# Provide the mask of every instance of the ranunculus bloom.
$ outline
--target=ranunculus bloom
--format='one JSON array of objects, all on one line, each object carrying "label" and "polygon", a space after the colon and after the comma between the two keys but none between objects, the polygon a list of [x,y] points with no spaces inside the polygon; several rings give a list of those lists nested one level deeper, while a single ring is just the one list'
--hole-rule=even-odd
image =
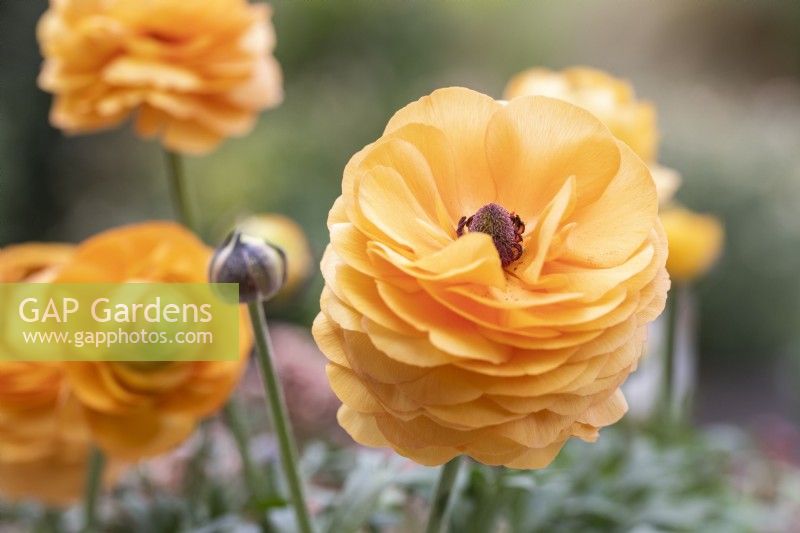
[{"label": "ranunculus bloom", "polygon": [[667,268],[672,278],[677,282],[690,282],[709,271],[719,256],[722,250],[724,242],[724,229],[719,220],[713,216],[698,214],[679,206],[672,206],[664,211],[660,216],[668,238],[669,248],[669,256],[667,262]]},{"label": "ranunculus bloom", "polygon": [[278,296],[292,295],[307,280],[311,272],[313,258],[307,238],[302,228],[291,218],[278,214],[265,214],[251,216],[245,219],[237,225],[238,229],[245,233],[259,237],[272,244],[282,249],[286,256],[287,270],[286,282]]},{"label": "ranunculus bloom", "polygon": [[73,253],[74,247],[66,244],[45,243],[29,243],[31,244],[14,245],[0,249],[0,283],[28,282],[45,281],[52,278],[57,270],[70,259]]},{"label": "ranunculus bloom", "polygon": [[[91,445],[88,428],[78,405],[70,396],[61,363],[46,362],[40,363],[9,361],[0,354],[0,496],[9,499],[34,499],[50,505],[65,505],[77,500],[83,493],[87,460]],[[0,249],[0,279],[1,283],[48,281],[55,277],[57,270],[72,256],[72,246],[56,244],[24,244]],[[107,480],[111,480],[113,473],[109,470]]]},{"label": "ranunculus bloom", "polygon": [[315,338],[328,358],[330,384],[343,403],[338,420],[358,443],[389,447],[418,462],[434,466],[463,453],[483,463],[521,468],[545,467],[570,436],[594,441],[600,428],[618,420],[627,408],[619,386],[639,362],[648,324],[662,311],[669,283],[665,268],[666,240],[659,222],[656,189],[646,166],[593,115],[564,101],[542,97],[519,97],[505,105],[479,93],[458,87],[440,90],[396,112],[381,137],[354,156],[344,170],[343,191],[328,217],[331,241],[321,264],[326,283],[314,329]]},{"label": "ranunculus bloom", "polygon": [[[74,394],[83,405],[93,436],[104,451],[115,457],[132,460],[159,454],[179,444],[190,434],[201,419],[217,410],[227,399],[243,371],[252,342],[244,312],[240,321],[240,357],[234,361],[166,362],[67,362],[65,366]],[[150,222],[113,229],[94,236],[78,246],[73,257],[61,270],[55,281],[96,283],[148,282],[205,283],[211,251],[194,235],[178,224],[167,222]]]},{"label": "ranunculus bloom", "polygon": [[52,124],[70,133],[82,133],[118,125],[135,111],[137,131],[145,137],[159,136],[167,148],[185,153],[200,154],[210,152],[223,137],[244,135],[253,129],[258,111],[278,105],[282,98],[280,67],[272,54],[275,43],[269,7],[263,4],[253,5],[244,0],[51,0],[51,5],[40,21],[37,34],[45,60],[38,85],[55,95],[51,116]]},{"label": "ranunculus bloom", "polygon": [[656,111],[651,103],[638,100],[630,84],[599,70],[583,67],[574,67],[558,72],[542,68],[533,68],[519,73],[510,80],[505,90],[505,97],[511,99],[520,96],[538,95],[561,99],[588,110],[606,124],[615,136],[632,148],[650,167],[662,203],[666,203],[674,194],[680,184],[680,176],[677,172],[657,164],[658,133]]}]

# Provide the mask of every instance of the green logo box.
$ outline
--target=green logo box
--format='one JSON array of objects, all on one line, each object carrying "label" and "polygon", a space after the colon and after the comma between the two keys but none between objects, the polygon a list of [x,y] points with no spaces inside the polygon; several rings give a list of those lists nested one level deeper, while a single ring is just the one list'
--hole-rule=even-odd
[{"label": "green logo box", "polygon": [[239,356],[239,331],[240,309],[237,283],[142,283],[94,284],[0,283],[0,361],[116,361],[120,362],[215,361],[236,360]]}]

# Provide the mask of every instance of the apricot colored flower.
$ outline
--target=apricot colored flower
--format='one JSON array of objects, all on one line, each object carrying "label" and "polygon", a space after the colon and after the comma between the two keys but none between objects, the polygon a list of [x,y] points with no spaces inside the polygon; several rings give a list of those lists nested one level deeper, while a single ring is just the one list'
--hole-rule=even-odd
[{"label": "apricot colored flower", "polygon": [[[62,364],[50,362],[34,363],[7,360],[0,355],[0,497],[7,499],[34,499],[50,505],[66,505],[78,499],[83,491],[87,461],[91,445],[89,431],[78,404],[70,397]],[[0,283],[49,281],[72,254],[72,246],[55,244],[24,244],[0,249]],[[109,469],[107,481],[113,480],[113,473]]]},{"label": "apricot colored flower", "polygon": [[672,206],[661,214],[661,219],[668,238],[669,248],[669,256],[667,262],[667,268],[673,280],[680,283],[690,282],[708,272],[721,254],[724,243],[724,228],[718,219],[710,215],[697,214],[683,207],[677,206]]},{"label": "apricot colored flower", "polygon": [[52,0],[50,7],[39,22],[37,35],[45,61],[39,79],[39,86],[55,95],[50,117],[53,125],[69,133],[83,133],[116,126],[135,113],[137,133],[145,137],[160,137],[164,147],[184,153],[201,154],[211,151],[224,137],[245,135],[252,130],[259,111],[276,106],[282,99],[280,67],[272,54],[275,44],[270,8],[263,4],[250,4],[244,0]]},{"label": "apricot colored flower", "polygon": [[56,271],[62,267],[72,256],[74,247],[66,244],[44,243],[29,243],[31,244],[13,245],[0,249],[0,283],[27,282],[32,282],[52,279]]},{"label": "apricot colored flower", "polygon": [[648,325],[663,309],[669,282],[666,272],[666,240],[657,216],[658,204],[654,183],[644,163],[589,112],[565,102],[545,97],[521,97],[504,104],[466,88],[441,89],[399,110],[389,122],[382,136],[355,155],[345,168],[342,191],[327,219],[332,239],[321,264],[326,283],[314,329],[315,338],[329,360],[328,379],[343,404],[338,413],[340,423],[360,444],[389,447],[420,463],[435,466],[463,453],[483,463],[520,468],[547,466],[570,436],[593,441],[602,427],[618,421],[628,407],[619,388],[641,357]]},{"label": "apricot colored flower", "polygon": [[[244,313],[240,322],[240,357],[234,361],[164,362],[69,362],[64,364],[74,394],[83,406],[95,440],[111,456],[131,460],[157,455],[178,445],[190,434],[201,419],[219,409],[234,388],[245,366],[252,341]],[[149,222],[114,229],[98,234],[79,245],[70,261],[65,265],[56,278],[58,282],[151,282],[204,283],[211,251],[194,235],[178,224],[167,222]]]},{"label": "apricot colored flower", "polygon": [[287,296],[297,291],[308,279],[311,273],[313,258],[309,244],[303,229],[291,218],[278,214],[264,214],[251,216],[245,219],[237,225],[238,229],[244,233],[256,236],[282,249],[286,257],[287,269],[286,283],[278,296]]},{"label": "apricot colored flower", "polygon": [[651,173],[656,183],[661,203],[668,202],[679,186],[681,179],[677,172],[657,164],[658,135],[656,110],[651,103],[637,99],[632,87],[627,81],[616,78],[602,71],[584,67],[572,67],[559,72],[541,68],[533,68],[519,73],[510,80],[505,90],[505,97],[509,99],[525,95],[538,95],[561,99],[588,110],[606,124],[615,136],[624,142],[651,167]]}]

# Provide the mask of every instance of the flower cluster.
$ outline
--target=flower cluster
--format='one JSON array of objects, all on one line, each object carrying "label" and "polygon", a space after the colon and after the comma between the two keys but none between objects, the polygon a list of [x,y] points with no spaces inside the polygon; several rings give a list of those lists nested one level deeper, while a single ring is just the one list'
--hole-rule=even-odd
[{"label": "flower cluster", "polygon": [[[464,88],[441,89],[400,110],[389,122],[382,136],[353,157],[344,171],[343,192],[328,215],[331,241],[321,264],[326,283],[313,333],[329,361],[330,383],[342,402],[339,421],[358,442],[374,446],[388,446],[422,464],[440,464],[462,453],[488,464],[530,469],[547,465],[570,436],[594,441],[600,428],[618,420],[627,408],[619,386],[636,367],[643,350],[647,324],[662,311],[669,283],[665,268],[667,243],[659,220],[656,189],[646,164],[591,113],[565,102],[547,97],[518,97],[505,104]],[[501,244],[509,227],[521,232],[520,254],[506,257]],[[472,231],[458,231],[461,219],[477,214],[484,218]],[[494,203],[504,209],[486,209]]]},{"label": "flower cluster", "polygon": [[[74,500],[83,490],[88,456],[92,446],[98,446],[112,458],[112,468],[106,470],[106,481],[112,481],[122,461],[133,461],[159,454],[177,446],[194,430],[200,419],[217,410],[227,398],[242,374],[252,342],[246,320],[241,319],[239,358],[233,361],[163,362],[0,362],[0,492],[9,497],[34,497],[50,504],[66,504]],[[75,247],[58,245],[21,245],[0,250],[0,282],[203,282],[211,252],[193,234],[174,223],[146,223],[106,231]]]},{"label": "flower cluster", "polygon": [[[53,0],[39,22],[37,34],[44,61],[38,84],[55,95],[50,116],[53,125],[69,133],[82,133],[112,127],[135,115],[137,133],[146,137],[158,136],[168,150],[196,154],[209,153],[224,137],[245,135],[253,128],[258,112],[277,105],[282,100],[281,69],[272,54],[276,41],[268,6],[240,0],[185,1],[181,0]],[[178,445],[194,430],[200,420],[216,411],[227,399],[244,370],[253,339],[244,317],[240,322],[238,357],[231,361],[165,362],[64,362],[56,363],[0,362],[0,492],[11,497],[33,497],[54,504],[70,503],[83,489],[89,450],[96,445],[112,459],[106,478],[112,478],[119,461],[134,461],[162,453]],[[206,283],[211,250],[185,228],[173,223],[151,222],[105,231],[76,246],[26,244],[0,250],[0,282],[115,283],[160,282]],[[302,282],[303,272],[297,272],[295,282]]]},{"label": "flower cluster", "polygon": [[[687,249],[692,261],[667,260],[667,239],[658,211],[678,187],[680,176],[658,164],[658,134],[654,106],[637,99],[630,85],[595,69],[575,68],[559,72],[532,68],[509,82],[504,102],[461,87],[438,90],[394,114],[381,137],[352,157],[345,169],[342,190],[328,217],[331,241],[321,262],[325,285],[312,333],[328,360],[327,377],[341,404],[338,421],[361,444],[388,447],[422,464],[441,464],[463,453],[485,464],[531,469],[547,466],[570,437],[594,441],[600,429],[621,419],[628,406],[619,388],[642,357],[648,325],[662,312],[670,282],[666,267],[679,279],[689,279],[712,264],[721,235],[710,223],[698,238],[670,239],[670,246]],[[134,115],[139,135],[159,138],[168,151],[208,154],[224,137],[247,135],[261,110],[276,106],[282,98],[280,69],[272,54],[275,42],[268,6],[237,0],[52,0],[37,29],[44,62],[38,84],[54,94],[51,123],[71,134],[116,126]],[[239,358],[229,362],[71,362],[60,364],[0,363],[0,490],[64,501],[82,483],[88,449],[93,442],[111,457],[128,461],[157,455],[176,446],[227,399],[244,370],[252,335],[241,319]],[[153,222],[105,231],[72,248],[34,246],[0,251],[0,281],[111,282],[199,282],[240,281],[242,302],[294,292],[305,279],[312,258],[301,230],[288,219],[256,217],[244,222],[212,259],[211,250],[179,224]],[[47,489],[38,487],[39,472],[72,470]],[[676,210],[663,218],[669,229],[695,223]]]}]

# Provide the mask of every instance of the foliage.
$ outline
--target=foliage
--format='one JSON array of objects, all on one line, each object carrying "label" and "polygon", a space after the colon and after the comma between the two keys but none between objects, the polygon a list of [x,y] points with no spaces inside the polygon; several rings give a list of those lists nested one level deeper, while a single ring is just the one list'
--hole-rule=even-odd
[{"label": "foliage", "polygon": [[[728,474],[731,456],[706,439],[691,435],[663,440],[644,435],[635,435],[626,427],[603,433],[598,444],[571,442],[549,469],[533,472],[503,471],[498,474],[484,467],[473,467],[465,491],[468,496],[454,514],[456,531],[492,531],[487,525],[491,521],[496,529],[505,524],[504,530],[524,532],[621,531],[757,531],[758,504],[748,501],[731,486]],[[488,509],[493,516],[485,517]],[[477,529],[469,524],[479,524]]]},{"label": "foliage", "polygon": [[[586,531],[591,532],[783,532],[800,514],[800,471],[772,461],[755,452],[741,433],[731,428],[698,433],[676,428],[641,429],[623,425],[604,430],[598,443],[569,442],[552,466],[538,472],[495,469],[472,463],[461,469],[456,489],[461,494],[452,513],[452,531],[469,533],[506,532],[521,533]],[[219,454],[236,453],[207,447],[225,448],[225,442],[197,440],[186,460],[180,481],[171,487],[155,485],[143,469],[114,493],[103,509],[109,533],[196,531],[259,531],[261,523],[277,533],[293,531],[293,516],[286,503],[280,483],[271,483],[264,500],[250,503],[239,471],[215,473],[210,465],[226,462]],[[359,448],[334,449],[317,442],[306,447],[301,467],[312,481],[307,495],[321,533],[374,531],[398,533],[421,530],[438,470],[421,467],[392,454]],[[79,508],[60,515],[29,504],[0,507],[0,528],[16,523],[20,531],[72,531],[80,521]],[[262,466],[275,482],[274,456],[270,456]]]}]

